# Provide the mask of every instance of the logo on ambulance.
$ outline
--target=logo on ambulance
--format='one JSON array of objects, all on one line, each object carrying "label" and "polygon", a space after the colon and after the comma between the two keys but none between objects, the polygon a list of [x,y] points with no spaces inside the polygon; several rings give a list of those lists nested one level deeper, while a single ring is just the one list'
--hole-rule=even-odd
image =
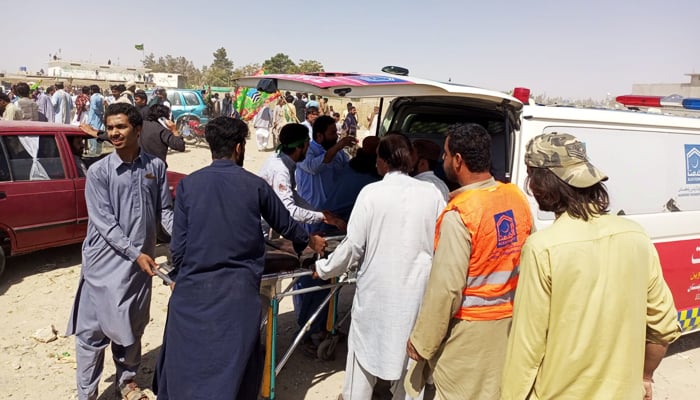
[{"label": "logo on ambulance", "polygon": [[700,145],[696,145],[686,144],[685,147],[686,169],[686,184],[700,184]]}]

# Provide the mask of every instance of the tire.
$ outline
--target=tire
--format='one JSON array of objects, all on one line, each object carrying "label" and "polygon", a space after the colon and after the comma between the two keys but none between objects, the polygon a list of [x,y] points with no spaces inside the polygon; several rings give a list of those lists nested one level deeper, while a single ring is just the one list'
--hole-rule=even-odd
[{"label": "tire", "polygon": [[6,259],[4,250],[1,246],[0,248],[0,277],[1,277],[4,271],[5,267]]}]

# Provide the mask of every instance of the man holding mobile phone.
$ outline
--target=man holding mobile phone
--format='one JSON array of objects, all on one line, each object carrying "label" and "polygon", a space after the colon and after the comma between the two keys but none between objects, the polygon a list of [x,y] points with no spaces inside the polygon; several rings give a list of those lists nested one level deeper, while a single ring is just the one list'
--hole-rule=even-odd
[{"label": "man holding mobile phone", "polygon": [[144,123],[140,139],[141,146],[145,152],[152,154],[166,162],[167,153],[169,148],[181,152],[185,150],[185,143],[183,138],[176,128],[176,124],[168,118],[170,114],[170,108],[161,104],[157,104],[150,107],[149,113]]}]

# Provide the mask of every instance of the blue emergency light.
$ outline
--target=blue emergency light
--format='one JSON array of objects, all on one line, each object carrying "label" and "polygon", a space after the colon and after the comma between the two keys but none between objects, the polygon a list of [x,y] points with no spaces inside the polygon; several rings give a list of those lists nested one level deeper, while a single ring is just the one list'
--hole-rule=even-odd
[{"label": "blue emergency light", "polygon": [[700,98],[684,98],[682,102],[683,107],[687,109],[694,110],[700,110]]}]

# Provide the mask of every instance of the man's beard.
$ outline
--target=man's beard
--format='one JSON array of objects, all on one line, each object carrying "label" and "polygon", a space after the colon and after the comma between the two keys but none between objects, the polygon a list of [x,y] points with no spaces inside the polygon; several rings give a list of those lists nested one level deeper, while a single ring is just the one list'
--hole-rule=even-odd
[{"label": "man's beard", "polygon": [[457,177],[450,168],[445,168],[444,171],[446,179],[451,182],[458,183]]},{"label": "man's beard", "polygon": [[321,143],[322,147],[326,150],[328,150],[334,146],[337,142],[338,141],[331,141],[324,139]]}]

